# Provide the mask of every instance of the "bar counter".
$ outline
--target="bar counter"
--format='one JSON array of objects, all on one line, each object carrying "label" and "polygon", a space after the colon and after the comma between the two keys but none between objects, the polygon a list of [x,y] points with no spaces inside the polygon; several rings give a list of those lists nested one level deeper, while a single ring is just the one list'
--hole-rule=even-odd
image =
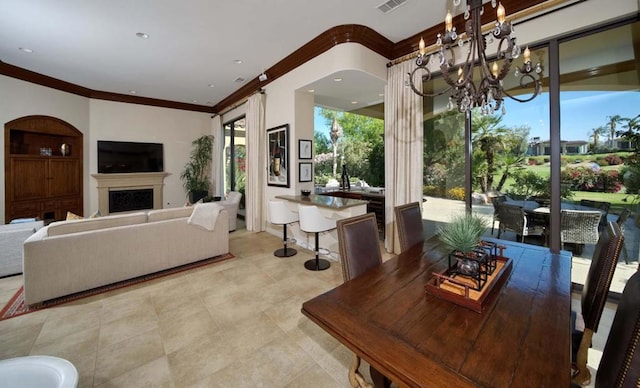
[{"label": "bar counter", "polygon": [[[367,207],[368,201],[349,198],[310,194],[307,198],[300,195],[279,195],[274,198],[278,199],[285,200],[291,211],[298,212],[298,205],[317,206],[321,214],[325,217],[337,220],[364,214],[367,212]],[[293,223],[288,226],[297,245],[305,249],[312,251],[314,250],[314,236],[312,232],[308,234],[300,230],[299,223]],[[320,234],[320,247],[328,249],[331,253],[327,259],[339,260],[339,249],[336,230],[334,229],[328,232]],[[281,235],[282,232],[278,230],[277,234]]]}]

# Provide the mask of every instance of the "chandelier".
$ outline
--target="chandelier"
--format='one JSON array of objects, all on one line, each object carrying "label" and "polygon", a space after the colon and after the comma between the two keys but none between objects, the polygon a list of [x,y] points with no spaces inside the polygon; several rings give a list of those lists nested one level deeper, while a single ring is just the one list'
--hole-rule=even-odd
[{"label": "chandelier", "polygon": [[[435,53],[427,54],[424,39],[420,39],[418,56],[415,62],[417,67],[408,74],[411,88],[416,93],[424,97],[432,97],[451,92],[447,106],[451,110],[456,106],[460,112],[466,112],[477,106],[482,114],[487,115],[499,110],[505,115],[504,96],[519,102],[532,101],[540,92],[541,88],[540,75],[542,71],[541,64],[532,65],[528,46],[523,53],[523,63],[521,67],[515,66],[514,76],[518,77],[521,88],[533,83],[533,93],[530,97],[521,99],[509,94],[503,87],[503,81],[510,71],[513,60],[520,56],[521,50],[512,34],[513,30],[511,23],[505,20],[505,8],[495,0],[490,1],[493,9],[497,8],[497,20],[493,29],[484,36],[482,32],[481,19],[484,9],[482,0],[466,0],[466,10],[464,14],[466,36],[463,38],[456,33],[456,28],[452,26],[452,15],[448,11],[445,20],[445,33],[437,35],[436,46],[440,48]],[[417,88],[414,82],[416,73],[422,74],[419,82],[425,82],[431,80],[431,72],[428,67],[429,63],[438,60],[442,76],[448,87],[434,94],[424,93]],[[491,64],[486,55],[487,38],[499,40],[495,59]],[[463,47],[466,42],[468,48],[466,60],[460,64],[456,64],[454,49],[456,46]],[[476,65],[479,70],[479,80],[475,77]],[[453,0],[453,5],[458,6],[462,0]]]}]

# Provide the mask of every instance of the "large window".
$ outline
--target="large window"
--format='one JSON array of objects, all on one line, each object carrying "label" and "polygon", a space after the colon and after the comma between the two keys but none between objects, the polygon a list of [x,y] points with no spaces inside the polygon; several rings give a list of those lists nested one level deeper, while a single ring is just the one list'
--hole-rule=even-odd
[{"label": "large window", "polygon": [[245,118],[242,117],[225,124],[223,129],[225,142],[224,151],[224,158],[225,162],[223,171],[224,177],[224,192],[237,191],[243,194],[243,200],[245,196],[246,150],[246,133]]}]

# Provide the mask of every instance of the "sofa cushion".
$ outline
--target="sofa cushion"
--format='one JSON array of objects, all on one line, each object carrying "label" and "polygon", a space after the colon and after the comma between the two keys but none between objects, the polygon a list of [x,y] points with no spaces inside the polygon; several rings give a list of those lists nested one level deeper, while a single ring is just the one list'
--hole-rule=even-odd
[{"label": "sofa cushion", "polygon": [[176,208],[160,209],[152,210],[148,212],[148,222],[153,222],[166,220],[171,219],[189,217],[191,216],[194,207],[182,207],[180,208]]},{"label": "sofa cushion", "polygon": [[81,232],[109,228],[121,226],[138,224],[147,222],[147,214],[143,212],[138,212],[119,215],[115,215],[97,218],[73,220],[57,222],[52,223],[48,226],[47,235],[49,237]]}]

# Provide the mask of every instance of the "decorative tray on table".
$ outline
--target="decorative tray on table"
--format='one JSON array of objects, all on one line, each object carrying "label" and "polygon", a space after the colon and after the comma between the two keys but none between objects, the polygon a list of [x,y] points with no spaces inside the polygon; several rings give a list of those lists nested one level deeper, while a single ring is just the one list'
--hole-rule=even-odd
[{"label": "decorative tray on table", "polygon": [[493,302],[512,271],[512,259],[503,256],[503,247],[491,242],[482,241],[480,245],[470,254],[464,255],[459,252],[452,252],[448,258],[448,268],[441,272],[435,272],[425,287],[427,293],[474,311],[480,313]]}]

